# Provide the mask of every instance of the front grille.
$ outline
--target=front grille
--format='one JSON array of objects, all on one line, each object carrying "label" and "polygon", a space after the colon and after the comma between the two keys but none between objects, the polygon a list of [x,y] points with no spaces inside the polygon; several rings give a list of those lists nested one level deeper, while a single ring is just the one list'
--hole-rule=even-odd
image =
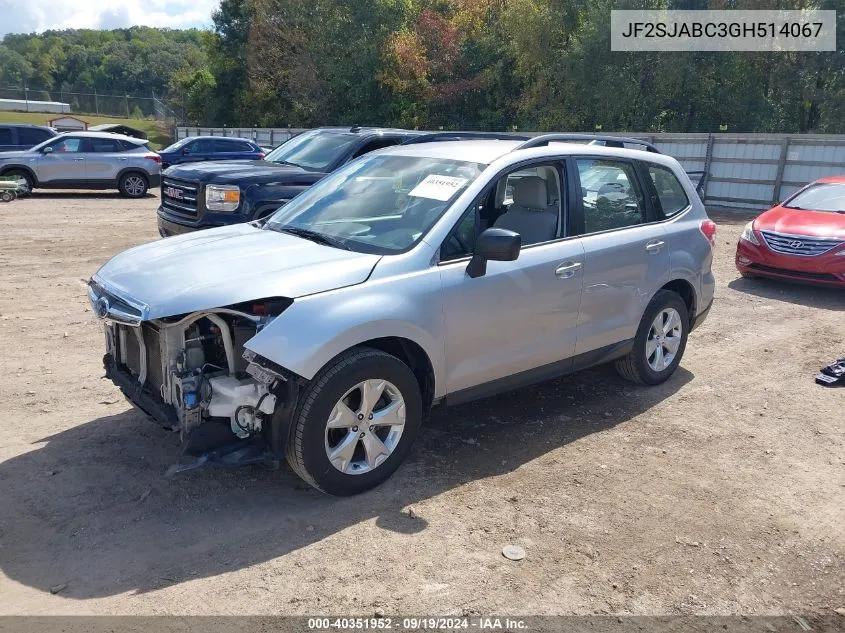
[{"label": "front grille", "polygon": [[792,236],[775,232],[767,231],[761,231],[766,244],[772,251],[783,254],[809,257],[821,255],[842,244],[843,240],[801,236]]},{"label": "front grille", "polygon": [[187,217],[196,218],[198,213],[198,200],[201,188],[200,184],[178,179],[168,178],[163,178],[161,186],[161,194],[162,206],[170,212],[179,215]]},{"label": "front grille", "polygon": [[800,278],[813,281],[841,281],[836,275],[828,273],[818,273],[801,271],[789,270],[754,263],[749,266],[750,269],[758,271],[762,273],[767,273],[788,276],[795,278]]}]

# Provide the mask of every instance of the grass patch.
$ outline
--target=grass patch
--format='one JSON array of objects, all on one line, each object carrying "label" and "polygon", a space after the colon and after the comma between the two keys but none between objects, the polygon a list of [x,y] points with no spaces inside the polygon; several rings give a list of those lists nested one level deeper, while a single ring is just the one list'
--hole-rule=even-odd
[{"label": "grass patch", "polygon": [[[87,122],[89,126],[103,124],[123,124],[143,131],[147,134],[152,149],[160,149],[172,143],[169,124],[160,121],[115,117],[106,117],[72,113],[67,115],[75,117]],[[0,123],[16,123],[38,125],[47,125],[50,120],[64,115],[54,113],[36,113],[0,111]]]}]

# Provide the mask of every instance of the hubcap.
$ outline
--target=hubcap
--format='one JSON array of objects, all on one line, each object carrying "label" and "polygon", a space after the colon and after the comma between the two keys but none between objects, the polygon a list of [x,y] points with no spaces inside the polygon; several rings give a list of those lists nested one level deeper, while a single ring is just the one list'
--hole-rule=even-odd
[{"label": "hubcap", "polygon": [[673,308],[666,308],[657,315],[651,326],[646,344],[646,356],[648,364],[654,371],[661,372],[671,365],[675,358],[680,346],[683,329],[683,324],[679,313]]},{"label": "hubcap", "polygon": [[362,474],[373,470],[382,464],[394,451],[403,433],[405,421],[405,402],[398,388],[388,381],[380,379],[370,379],[357,384],[344,394],[334,407],[327,422],[325,434],[325,448],[327,456],[334,467],[341,472],[353,475]]},{"label": "hubcap", "polygon": [[126,178],[124,188],[127,193],[132,196],[137,196],[141,195],[144,189],[144,182],[140,177],[136,176],[131,176]]}]

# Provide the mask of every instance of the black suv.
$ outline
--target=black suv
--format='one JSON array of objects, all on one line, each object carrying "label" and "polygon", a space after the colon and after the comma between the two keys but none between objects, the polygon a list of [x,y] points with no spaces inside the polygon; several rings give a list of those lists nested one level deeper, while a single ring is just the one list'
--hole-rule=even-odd
[{"label": "black suv", "polygon": [[49,127],[23,124],[6,124],[0,123],[0,152],[26,150],[47,140],[57,135],[56,131]]},{"label": "black suv", "polygon": [[422,136],[438,136],[410,130],[354,127],[350,128],[319,128],[305,132],[291,139],[271,152],[262,160],[219,161],[178,165],[169,168],[163,174],[160,206],[158,210],[158,228],[162,237],[208,228],[256,220],[265,217],[329,173],[359,156],[377,149],[400,144]]}]

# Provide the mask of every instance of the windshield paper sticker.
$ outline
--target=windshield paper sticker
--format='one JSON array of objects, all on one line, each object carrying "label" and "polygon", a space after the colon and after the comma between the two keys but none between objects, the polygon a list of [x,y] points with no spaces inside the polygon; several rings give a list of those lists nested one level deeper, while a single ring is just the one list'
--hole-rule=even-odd
[{"label": "windshield paper sticker", "polygon": [[408,195],[413,196],[427,198],[442,201],[446,201],[466,183],[468,179],[448,176],[438,175],[433,174],[428,176],[415,187]]}]

